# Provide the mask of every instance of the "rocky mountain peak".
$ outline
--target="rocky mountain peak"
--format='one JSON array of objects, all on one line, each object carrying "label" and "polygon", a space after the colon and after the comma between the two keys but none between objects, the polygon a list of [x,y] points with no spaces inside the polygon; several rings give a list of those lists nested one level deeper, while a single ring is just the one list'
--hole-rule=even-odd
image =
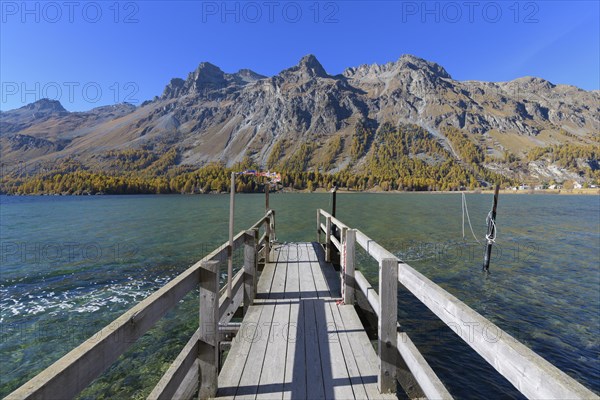
[{"label": "rocky mountain peak", "polygon": [[164,99],[170,99],[179,97],[183,95],[199,95],[203,96],[212,91],[217,91],[231,85],[238,86],[243,86],[249,83],[262,79],[266,77],[255,72],[249,69],[241,69],[236,73],[231,74],[223,72],[220,68],[208,62],[201,62],[195,71],[189,73],[186,80],[179,78],[173,78],[165,88],[162,97]]},{"label": "rocky mountain peak", "polygon": [[407,54],[401,56],[395,64],[397,67],[402,68],[414,70],[419,70],[428,72],[436,77],[441,78],[451,79],[451,77],[445,69],[437,63],[431,62],[415,56]]},{"label": "rocky mountain peak", "polygon": [[321,64],[314,55],[310,54],[303,57],[300,61],[298,65],[302,71],[306,71],[313,76],[320,77],[327,77],[328,75],[325,70]]},{"label": "rocky mountain peak", "polygon": [[197,69],[189,74],[186,83],[192,84],[196,90],[201,90],[207,88],[207,87],[216,88],[226,85],[225,74],[220,68],[208,62],[201,62]]},{"label": "rocky mountain peak", "polygon": [[35,112],[40,112],[49,114],[52,113],[63,113],[67,112],[67,111],[58,100],[54,100],[46,98],[44,98],[32,103],[27,105],[21,108]]},{"label": "rocky mountain peak", "polygon": [[385,64],[365,64],[358,67],[351,67],[346,69],[343,73],[345,77],[358,79],[367,78],[372,78],[377,76],[393,74],[396,75],[402,73],[417,73],[434,78],[442,78],[451,79],[451,77],[443,67],[437,64],[412,55],[407,54],[402,56],[395,62],[389,62]]},{"label": "rocky mountain peak", "polygon": [[233,74],[236,77],[243,82],[248,83],[263,79],[267,77],[253,71],[249,69],[240,69],[237,73]]},{"label": "rocky mountain peak", "polygon": [[303,57],[296,66],[287,69],[281,72],[279,75],[285,78],[291,78],[295,77],[294,81],[299,79],[306,80],[317,78],[325,78],[329,77],[329,76],[323,67],[314,55],[310,54]]}]

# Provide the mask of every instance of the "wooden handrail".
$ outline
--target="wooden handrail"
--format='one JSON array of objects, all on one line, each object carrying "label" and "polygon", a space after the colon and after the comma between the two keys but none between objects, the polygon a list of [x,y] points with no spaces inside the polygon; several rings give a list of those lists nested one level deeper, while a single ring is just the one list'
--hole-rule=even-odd
[{"label": "wooden handrail", "polygon": [[[403,332],[397,332],[397,340],[398,352],[401,357],[419,385],[426,397],[430,399],[451,399],[452,397],[436,374],[416,347],[408,335]],[[371,307],[377,316],[380,317],[379,305],[380,303],[379,295],[360,271],[355,271],[355,280],[358,287],[365,296]]]},{"label": "wooden handrail", "polygon": [[[529,398],[546,398],[550,399],[573,398],[598,398],[594,393],[531,350],[494,324],[404,262],[401,261],[386,249],[360,231],[356,231],[356,242],[378,262],[392,257],[398,260],[398,281],[466,342],[471,347],[524,395]],[[374,303],[373,293],[366,292],[367,299]],[[365,284],[361,278],[355,279],[360,286]]]},{"label": "wooden handrail", "polygon": [[415,270],[407,264],[400,262],[398,266],[398,276],[399,282],[424,304],[481,356],[524,395],[529,398],[560,399],[586,399],[599,398],[594,393],[547,361],[533,351],[449,293]]},{"label": "wooden handrail", "polygon": [[[73,398],[84,389],[134,343],[151,328],[190,291],[198,287],[201,266],[208,261],[225,261],[230,243],[226,242],[142,301],[134,306],[108,325],[7,396],[6,399],[51,398]],[[221,299],[219,310],[223,312],[222,321],[229,321],[233,314],[230,310],[239,307],[243,298],[239,288],[243,287],[243,270],[239,271],[235,278],[233,299]],[[233,238],[233,251],[245,243],[247,232],[242,231]],[[265,222],[274,213],[270,210],[253,227]]]},{"label": "wooden handrail", "polygon": [[373,240],[371,239],[359,230],[357,230],[356,235],[356,242],[372,257],[378,262],[380,262],[384,259],[395,259],[399,261],[397,257],[386,249]]},{"label": "wooden handrail", "polygon": [[[355,241],[374,259],[380,264],[385,260],[388,264],[392,259],[398,268],[398,282],[406,288],[448,326],[524,395],[529,398],[578,398],[583,399],[599,397],[594,393],[547,361],[439,286],[424,276],[359,230],[355,234]],[[415,356],[414,345],[410,342],[406,334],[400,334],[403,341],[398,343],[398,350],[423,390],[428,390],[427,396],[446,398],[439,384],[439,380],[434,380],[424,359]],[[354,280],[377,315],[381,318],[381,299],[365,278],[359,271],[355,271]],[[328,247],[331,243],[340,248],[331,234],[331,226],[335,225],[347,233],[349,227],[323,210],[317,210],[317,225],[328,237]],[[327,218],[328,224],[324,226],[319,220],[321,215]],[[346,238],[341,237],[342,246]]]},{"label": "wooden handrail", "polygon": [[267,220],[272,214],[274,214],[273,210],[268,210],[266,214],[248,229],[259,229]]},{"label": "wooden handrail", "polygon": [[334,217],[329,213],[321,209],[319,209],[319,211],[320,215],[321,215],[327,218],[327,217],[331,218],[331,223],[341,229],[344,228],[350,229],[351,228],[338,219]]},{"label": "wooden handrail", "polygon": [[199,349],[199,342],[200,331],[198,328],[182,350],[147,398],[149,400],[162,400],[173,399],[175,393],[196,360]]},{"label": "wooden handrail", "polygon": [[339,240],[338,240],[332,235],[330,238],[331,243],[340,251],[342,251],[342,246]]}]

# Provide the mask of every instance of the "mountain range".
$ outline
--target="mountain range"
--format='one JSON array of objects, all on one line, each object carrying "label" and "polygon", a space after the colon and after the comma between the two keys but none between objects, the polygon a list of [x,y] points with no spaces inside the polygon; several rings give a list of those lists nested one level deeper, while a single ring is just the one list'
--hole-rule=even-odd
[{"label": "mountain range", "polygon": [[[185,78],[174,78],[166,86],[162,94],[137,106],[125,103],[95,108],[86,112],[69,112],[56,100],[43,99],[14,110],[0,112],[0,154],[4,163],[58,163],[67,159],[98,169],[108,167],[111,155],[127,150],[142,149],[160,154],[175,149],[177,156],[172,163],[182,166],[198,167],[211,162],[221,162],[229,166],[248,158],[262,168],[282,166],[302,152],[303,160],[302,169],[335,172],[343,169],[360,170],[371,153],[376,152],[377,133],[386,122],[395,126],[412,123],[422,128],[458,162],[465,162],[464,157],[447,135],[448,128],[455,128],[486,156],[477,161],[483,168],[521,180],[546,181],[572,179],[578,181],[587,179],[581,168],[597,169],[597,160],[583,159],[577,161],[574,168],[554,163],[548,152],[537,158],[526,157],[532,150],[566,145],[598,147],[599,141],[600,113],[600,91],[586,91],[570,85],[556,85],[540,78],[526,77],[507,82],[456,81],[442,66],[411,55],[404,55],[394,62],[351,67],[337,75],[329,75],[314,55],[306,55],[295,65],[269,78],[247,69],[227,74],[211,63],[203,62]],[[428,155],[410,154],[409,158]],[[362,142],[356,138],[364,134]]]}]

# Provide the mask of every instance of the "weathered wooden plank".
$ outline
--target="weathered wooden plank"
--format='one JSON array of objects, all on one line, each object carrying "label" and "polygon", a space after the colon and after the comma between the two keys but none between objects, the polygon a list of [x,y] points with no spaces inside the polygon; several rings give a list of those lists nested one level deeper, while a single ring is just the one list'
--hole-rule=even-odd
[{"label": "weathered wooden plank", "polygon": [[[337,333],[344,357],[351,382],[355,398],[360,399],[364,399],[369,398],[378,393],[377,389],[375,385],[371,385],[372,393],[368,395],[362,379],[362,374],[358,365],[358,361],[354,354],[356,351],[360,351],[360,349],[353,349],[350,339],[350,333],[351,333],[341,315],[340,308],[353,306],[339,305],[330,302],[329,304],[332,316],[337,329]],[[365,362],[361,357],[359,357],[360,361]],[[360,328],[362,331],[362,326]]]},{"label": "weathered wooden plank", "polygon": [[199,298],[200,302],[199,307],[199,328],[198,351],[199,373],[200,377],[199,386],[199,397],[204,399],[216,396],[218,385],[218,362],[219,358],[218,351],[218,338],[219,306],[218,302],[219,280],[219,261],[208,261],[201,266],[199,279],[200,283]]},{"label": "weathered wooden plank", "polygon": [[332,244],[340,251],[342,251],[342,246],[340,242],[335,236],[331,235],[330,239]]},{"label": "weathered wooden plank", "polygon": [[243,267],[244,281],[243,301],[244,307],[245,312],[249,306],[253,304],[256,290],[257,266],[257,248],[255,238],[257,235],[257,230],[249,230],[246,235],[244,249],[244,265]]},{"label": "weathered wooden plank", "polygon": [[248,354],[248,358],[243,370],[235,395],[235,399],[254,399],[258,391],[258,386],[264,364],[267,346],[275,308],[275,304],[260,304],[262,310],[257,325],[257,336],[253,338]]},{"label": "weathered wooden plank", "polygon": [[225,323],[229,322],[242,303],[244,294],[243,286],[244,280],[244,271],[240,270],[233,278],[232,287],[233,300],[227,297],[226,286],[222,287],[219,302],[219,309],[220,323]]},{"label": "weathered wooden plank", "polygon": [[321,366],[323,373],[323,378],[326,398],[350,399],[354,397],[351,383],[337,332],[338,328],[335,323],[332,316],[328,301],[332,301],[330,298],[314,300],[315,314],[317,325],[317,332],[321,357]]},{"label": "weathered wooden plank", "polygon": [[300,293],[300,297],[304,300],[304,299],[317,298],[318,296],[315,285],[312,272],[311,263],[298,260],[299,266]]},{"label": "weathered wooden plank", "polygon": [[381,393],[395,393],[396,389],[396,380],[397,336],[396,332],[397,322],[397,281],[398,277],[397,260],[395,257],[390,259],[384,259],[380,262],[379,271],[380,314],[378,320],[378,353],[380,360],[380,369],[378,377],[378,386]]},{"label": "weathered wooden plank", "polygon": [[304,321],[303,325],[304,329],[305,348],[306,390],[306,398],[315,399],[326,399],[324,371],[321,366],[322,356],[320,352],[320,346],[317,328],[317,323],[315,309],[316,298],[308,298],[302,300],[302,308],[304,312]]},{"label": "weathered wooden plank", "polygon": [[235,338],[233,339],[231,349],[228,354],[219,377],[218,397],[234,397],[240,382],[241,376],[245,368],[253,341],[260,337],[260,333],[258,329],[258,324],[263,308],[259,306],[250,306],[244,318],[241,328]]},{"label": "weathered wooden plank", "polygon": [[199,379],[199,363],[197,359],[196,359],[173,396],[172,399],[184,400],[188,400],[192,399],[197,392]]},{"label": "weathered wooden plank", "polygon": [[429,399],[452,399],[451,395],[411,340],[405,332],[397,332],[397,338],[398,350],[406,365],[414,377],[420,388]]},{"label": "weathered wooden plank", "polygon": [[270,210],[271,214],[270,222],[271,226],[271,239],[272,241],[276,241],[276,211],[274,210]]},{"label": "weathered wooden plank", "polygon": [[327,229],[325,224],[324,223],[320,223],[320,228],[323,233],[327,232]]},{"label": "weathered wooden plank", "polygon": [[[353,350],[348,337],[348,332],[342,319],[338,308],[345,306],[336,304],[333,302],[328,302],[329,309],[328,320],[328,326],[330,332],[332,324],[335,328],[335,331],[337,335],[338,342],[341,348],[342,356],[345,362],[345,366],[350,382],[355,399],[367,399],[368,396],[362,381],[361,374],[356,361]],[[343,368],[343,364],[335,364],[335,368]]]},{"label": "weathered wooden plank", "polygon": [[337,332],[338,328],[332,315],[329,304],[331,302],[336,302],[331,297],[330,291],[323,274],[317,256],[311,244],[305,243],[302,248],[306,255],[299,261],[304,264],[309,264],[313,279],[315,289],[319,300],[313,302],[316,321],[317,334],[319,342],[319,347],[321,358],[321,367],[323,375],[323,380],[326,398],[335,398],[346,399],[355,397],[347,368],[346,363]]},{"label": "weathered wooden plank", "polygon": [[359,289],[362,291],[374,312],[378,316],[380,315],[380,311],[379,296],[375,290],[364,276],[361,271],[355,271],[355,281]]},{"label": "weathered wooden plank", "polygon": [[290,305],[285,300],[281,299],[276,301],[274,314],[270,329],[265,358],[263,365],[257,392],[257,399],[281,399],[284,390],[288,329],[289,325]]},{"label": "weathered wooden plank", "polygon": [[287,332],[287,342],[285,372],[283,394],[283,399],[302,399],[306,398],[306,370],[304,324],[304,310],[300,298],[300,287],[299,266],[298,259],[293,262],[290,261],[288,267],[285,291],[285,298],[289,305],[289,320]]},{"label": "weathered wooden plank", "polygon": [[321,367],[321,358],[315,311],[315,301],[317,294],[310,266],[298,259],[299,264],[300,292],[303,317],[305,357],[306,381],[306,398],[315,399],[325,399],[325,394],[324,379]]},{"label": "weathered wooden plank", "polygon": [[307,263],[310,267],[312,274],[317,295],[320,298],[325,298],[329,299],[333,297],[332,296],[329,286],[327,283],[316,254],[313,248],[309,243],[302,247],[304,248],[307,253],[307,257],[303,261]]},{"label": "weathered wooden plank", "polygon": [[327,218],[328,217],[330,217],[333,224],[340,228],[340,229],[345,228],[350,228],[341,221],[333,216],[329,213],[321,209],[319,211],[321,215],[322,215]]},{"label": "weathered wooden plank", "polygon": [[272,210],[268,210],[264,216],[253,225],[249,228],[252,229],[259,229],[266,221],[268,217],[272,214]]},{"label": "weathered wooden plank", "polygon": [[289,255],[289,250],[291,246],[286,246],[278,252],[278,257],[275,264],[275,269],[268,297],[270,300],[275,299],[283,299],[284,297],[288,263]]},{"label": "weathered wooden plank", "polygon": [[344,248],[342,253],[343,267],[342,275],[343,277],[343,285],[342,289],[343,293],[343,300],[345,304],[354,304],[355,299],[354,295],[355,279],[355,242],[356,230],[344,228],[343,232],[344,242]]},{"label": "weathered wooden plank", "polygon": [[270,262],[271,258],[271,242],[273,238],[272,239],[271,228],[271,215],[269,215],[266,220],[265,227],[265,262]]},{"label": "weathered wooden plank", "polygon": [[175,393],[181,385],[194,363],[198,362],[197,358],[199,349],[199,342],[200,330],[198,329],[192,336],[155,387],[148,397],[149,400],[168,399],[173,399]]},{"label": "weathered wooden plank", "polygon": [[384,259],[397,259],[397,257],[395,256],[376,242],[367,236],[358,229],[356,232],[356,242],[370,255],[378,262],[380,262]]},{"label": "weathered wooden plank", "polygon": [[327,262],[331,262],[331,251],[332,253],[331,246],[332,248],[331,239],[332,236],[331,231],[331,217],[327,217],[326,220],[326,229],[325,234],[326,232],[325,253],[325,261]]},{"label": "weathered wooden plank", "polygon": [[[260,276],[257,287],[254,304],[259,304],[268,300],[268,298],[273,280],[273,277],[275,273],[276,266],[276,262],[267,262]],[[273,250],[273,257],[277,260],[281,251],[279,248]]]},{"label": "weathered wooden plank", "polygon": [[334,298],[341,298],[341,290],[339,274],[334,268],[333,265],[324,261],[324,249],[320,246],[313,244],[309,244],[309,248],[312,248],[314,255],[310,255],[313,256],[317,259],[322,273],[324,277],[330,292],[330,296]]},{"label": "weathered wooden plank", "polygon": [[378,371],[378,359],[374,349],[353,306],[347,305],[337,307],[342,318],[353,353],[355,359],[360,372],[367,395],[369,399],[396,399],[395,394],[380,394],[376,382]]}]

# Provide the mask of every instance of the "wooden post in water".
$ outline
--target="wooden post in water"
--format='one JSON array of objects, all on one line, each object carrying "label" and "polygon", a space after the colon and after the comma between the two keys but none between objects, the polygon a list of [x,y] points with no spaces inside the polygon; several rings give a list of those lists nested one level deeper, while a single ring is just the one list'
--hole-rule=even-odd
[{"label": "wooden post in water", "polygon": [[235,174],[233,171],[231,174],[230,202],[229,223],[229,235],[228,258],[227,295],[228,298],[232,299],[232,287],[233,265],[233,249],[234,213],[235,191]]},{"label": "wooden post in water", "polygon": [[244,293],[243,297],[244,315],[247,311],[249,306],[252,305],[255,297],[256,287],[257,265],[257,250],[255,238],[257,237],[258,229],[251,229],[246,232],[244,243]]},{"label": "wooden post in water", "polygon": [[497,206],[499,191],[500,186],[497,184],[495,188],[493,203],[493,206],[491,211],[491,215],[488,221],[488,226],[486,238],[487,240],[486,248],[484,256],[483,269],[485,271],[489,271],[489,266],[491,258],[492,245],[493,245],[496,234],[496,227],[495,223],[496,217]]},{"label": "wooden post in water", "polygon": [[219,350],[218,339],[219,301],[219,261],[208,261],[203,263],[200,268],[199,311],[199,345],[198,350],[199,374],[199,379],[198,386],[200,399],[211,398],[216,396],[218,385],[218,354]]},{"label": "wooden post in water", "polygon": [[380,312],[378,322],[378,350],[380,365],[378,373],[378,386],[380,393],[395,393],[396,389],[396,370],[397,366],[396,362],[397,352],[397,296],[398,274],[398,260],[394,258],[387,258],[381,260],[379,268],[379,282]]},{"label": "wooden post in water", "polygon": [[331,215],[334,217],[336,217],[336,201],[337,187],[334,186],[332,190],[332,208]]}]

